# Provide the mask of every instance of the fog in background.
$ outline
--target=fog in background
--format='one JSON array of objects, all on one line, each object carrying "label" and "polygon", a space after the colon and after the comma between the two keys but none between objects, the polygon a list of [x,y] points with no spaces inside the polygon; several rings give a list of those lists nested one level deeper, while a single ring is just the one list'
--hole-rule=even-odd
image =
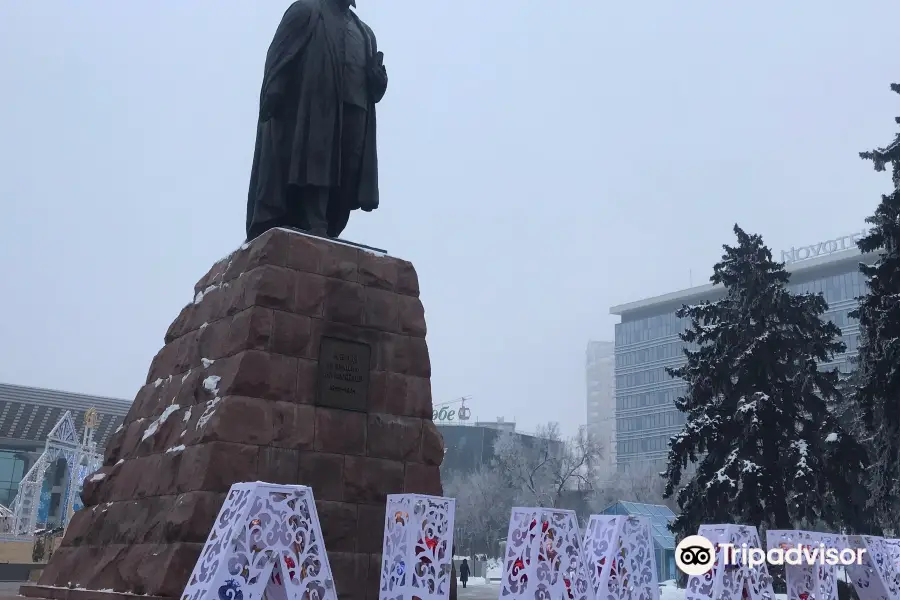
[{"label": "fog in background", "polygon": [[[359,0],[358,14],[375,30],[391,81],[379,110],[379,152],[382,207],[373,214],[353,213],[344,238],[382,248],[417,265],[426,311],[435,403],[472,395],[473,417],[515,419],[524,430],[555,419],[570,433],[585,420],[584,353],[588,339],[613,339],[609,306],[704,283],[737,221],[778,250],[858,231],[890,183],[856,154],[890,139],[892,118],[900,111],[887,85],[898,79],[897,2],[690,3],[505,0]],[[192,286],[209,267],[241,243],[264,56],[287,2],[46,0],[0,3],[0,181],[2,185],[0,293],[0,381],[133,399],[169,324],[192,295]]]}]

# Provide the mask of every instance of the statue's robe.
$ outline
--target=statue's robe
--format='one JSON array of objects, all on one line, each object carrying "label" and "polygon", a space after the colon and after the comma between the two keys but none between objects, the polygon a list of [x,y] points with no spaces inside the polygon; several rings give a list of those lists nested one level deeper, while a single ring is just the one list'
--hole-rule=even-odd
[{"label": "statue's robe", "polygon": [[[303,200],[288,190],[311,186],[336,188],[340,182],[343,66],[342,61],[346,24],[337,3],[330,0],[298,0],[287,9],[268,50],[260,98],[260,109],[269,94],[281,94],[284,100],[276,117],[266,120],[260,115],[248,195],[247,224],[248,239],[252,228],[272,222],[286,223],[290,214],[289,203]],[[359,187],[352,193],[330,195],[333,202],[341,202],[341,206],[328,206],[329,222],[343,220],[344,225],[351,210],[371,211],[379,206],[377,166],[375,103],[382,98],[370,96]],[[374,33],[351,11],[353,17],[366,38],[367,58],[371,61],[378,50]]]}]

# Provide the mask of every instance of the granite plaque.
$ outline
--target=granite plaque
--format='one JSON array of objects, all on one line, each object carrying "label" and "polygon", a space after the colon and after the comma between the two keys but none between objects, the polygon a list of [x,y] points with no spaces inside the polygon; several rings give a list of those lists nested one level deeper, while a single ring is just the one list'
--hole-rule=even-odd
[{"label": "granite plaque", "polygon": [[364,412],[368,411],[368,388],[370,373],[371,348],[363,343],[323,337],[321,341],[319,356],[318,392],[317,405],[340,409]]}]

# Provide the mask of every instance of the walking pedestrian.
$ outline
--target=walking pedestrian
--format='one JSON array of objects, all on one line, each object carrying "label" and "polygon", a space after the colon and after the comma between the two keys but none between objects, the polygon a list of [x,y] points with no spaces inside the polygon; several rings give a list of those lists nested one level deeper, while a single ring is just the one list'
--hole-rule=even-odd
[{"label": "walking pedestrian", "polygon": [[460,581],[462,582],[464,590],[466,587],[467,581],[469,577],[470,573],[470,569],[466,559],[463,559],[462,563],[460,567]]}]

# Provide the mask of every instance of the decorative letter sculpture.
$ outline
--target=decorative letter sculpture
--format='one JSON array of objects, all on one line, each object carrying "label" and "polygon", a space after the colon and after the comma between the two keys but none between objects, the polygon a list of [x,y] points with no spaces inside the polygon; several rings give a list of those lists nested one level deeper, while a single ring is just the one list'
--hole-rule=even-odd
[{"label": "decorative letter sculpture", "polygon": [[756,529],[752,526],[725,524],[721,525],[701,525],[698,534],[707,538],[716,548],[716,558],[713,568],[702,576],[689,576],[686,593],[686,600],[708,600],[713,597],[719,600],[742,600],[744,591],[747,593],[747,600],[771,600],[775,598],[770,576],[765,564],[751,568],[746,564],[724,567],[724,550],[720,544],[731,544],[739,550],[744,543],[749,548],[763,549]]},{"label": "decorative letter sculpture", "polygon": [[883,538],[883,542],[887,558],[891,566],[895,573],[900,573],[900,539],[890,538]]},{"label": "decorative letter sculpture", "polygon": [[260,600],[265,596],[269,600],[296,600],[315,598],[322,600],[337,600],[331,571],[311,488],[300,485],[279,485],[256,482],[234,484],[229,491],[182,596],[182,600]]},{"label": "decorative letter sculpture", "polygon": [[[770,530],[766,532],[768,550],[779,548],[786,552],[790,549],[807,549],[811,556],[815,551],[815,564],[807,564],[811,561],[803,560],[801,565],[792,565],[785,563],[787,594],[787,600],[807,600],[811,598],[818,600],[838,600],[837,581],[837,567],[819,563],[819,554],[825,548],[834,547],[833,542],[826,544],[821,533],[797,530]],[[842,548],[846,545],[842,543],[838,546]]]},{"label": "decorative letter sculpture", "polygon": [[597,600],[660,600],[655,555],[649,522],[645,517],[591,515],[582,544],[594,594]]},{"label": "decorative letter sculpture", "polygon": [[860,600],[876,600],[885,598],[896,599],[900,596],[900,581],[898,581],[898,572],[891,560],[891,548],[885,539],[877,536],[867,536],[852,535],[848,536],[832,536],[846,539],[844,547],[851,549],[865,549],[862,558],[861,564],[844,565],[844,569],[857,591]]},{"label": "decorative letter sculpture", "polygon": [[379,599],[384,600],[448,600],[451,574],[455,507],[455,499],[414,494],[387,495]]},{"label": "decorative letter sculpture", "polygon": [[512,509],[506,545],[504,570],[500,598],[547,598],[569,600],[594,600],[586,563],[581,546],[579,529],[574,511],[548,508],[517,508]]}]

